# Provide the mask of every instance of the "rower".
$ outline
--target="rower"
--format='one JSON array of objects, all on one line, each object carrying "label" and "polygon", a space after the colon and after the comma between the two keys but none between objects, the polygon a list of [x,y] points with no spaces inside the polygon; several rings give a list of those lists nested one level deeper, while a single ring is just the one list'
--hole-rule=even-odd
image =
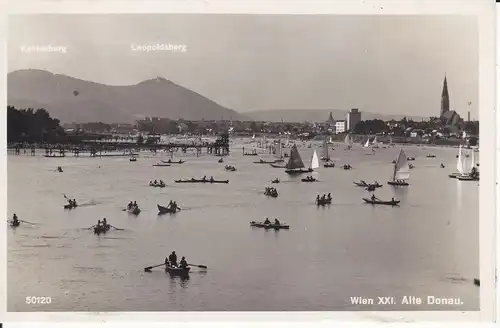
[{"label": "rower", "polygon": [[391,201],[394,202],[395,202],[394,198],[393,196]]},{"label": "rower", "polygon": [[376,199],[375,195],[373,194],[371,198],[372,201],[375,201]]},{"label": "rower", "polygon": [[76,199],[73,199],[73,206],[77,207],[75,206],[77,206]]},{"label": "rower", "polygon": [[136,201],[134,201],[133,206],[133,207],[137,207],[138,206]]},{"label": "rower", "polygon": [[276,225],[280,225],[280,222],[276,217],[275,220],[274,224]]},{"label": "rower", "polygon": [[270,220],[267,218],[266,219],[264,222],[264,224],[271,224]]},{"label": "rower", "polygon": [[211,176],[210,181],[213,182],[214,180],[213,176]]},{"label": "rower", "polygon": [[325,194],[321,197],[321,201],[325,201],[326,199],[326,195]]},{"label": "rower", "polygon": [[177,210],[177,203],[174,201],[173,200],[172,207],[174,210],[174,211]]},{"label": "rower", "polygon": [[328,193],[327,199],[330,200],[332,199],[331,194],[332,193]]},{"label": "rower", "polygon": [[14,213],[13,218],[12,220],[13,224],[18,224],[19,222],[17,215]]},{"label": "rower", "polygon": [[169,203],[167,206],[167,208],[171,208],[173,206],[173,202],[171,199]]},{"label": "rower", "polygon": [[101,220],[98,220],[97,227],[101,227]]},{"label": "rower", "polygon": [[187,265],[187,261],[186,261],[184,256],[183,256],[179,264],[180,264],[180,268],[186,268],[188,264]]},{"label": "rower", "polygon": [[127,207],[129,209],[131,209],[133,207],[133,203],[131,200]]},{"label": "rower", "polygon": [[316,200],[319,204],[320,200],[320,196],[318,194]]},{"label": "rower", "polygon": [[108,224],[107,223],[107,219],[105,218],[103,218],[103,227],[106,228],[107,228]]},{"label": "rower", "polygon": [[174,250],[170,255],[168,259],[169,259],[170,262],[172,267],[175,266],[177,266],[177,256]]},{"label": "rower", "polygon": [[167,266],[168,268],[169,264],[169,260],[167,256],[165,259],[165,266]]},{"label": "rower", "polygon": [[159,182],[160,182],[160,185],[164,185],[164,183],[161,179]]}]

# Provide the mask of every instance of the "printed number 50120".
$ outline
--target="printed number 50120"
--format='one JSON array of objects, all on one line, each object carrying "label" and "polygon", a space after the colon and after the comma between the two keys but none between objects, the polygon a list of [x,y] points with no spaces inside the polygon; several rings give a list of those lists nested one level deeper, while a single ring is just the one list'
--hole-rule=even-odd
[{"label": "printed number 50120", "polygon": [[28,296],[27,298],[26,296],[25,303],[28,304],[50,304],[51,302],[51,297],[42,297],[32,296]]}]

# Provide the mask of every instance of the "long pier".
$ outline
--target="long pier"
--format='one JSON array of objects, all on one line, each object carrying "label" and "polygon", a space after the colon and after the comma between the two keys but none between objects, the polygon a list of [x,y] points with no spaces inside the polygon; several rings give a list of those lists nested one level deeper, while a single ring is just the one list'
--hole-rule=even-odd
[{"label": "long pier", "polygon": [[[175,152],[180,151],[186,154],[189,150],[195,151],[197,156],[201,155],[204,152],[209,155],[220,156],[225,156],[229,155],[229,144],[224,144],[219,140],[212,143],[167,143],[143,144],[119,142],[81,142],[77,144],[29,144],[25,143],[9,144],[7,148],[14,151],[16,155],[25,154],[36,156],[37,151],[43,150],[45,158],[60,158],[69,156],[78,157],[81,155],[87,155],[91,157],[105,157],[128,156],[138,155],[139,151],[149,151],[153,153],[160,151]],[[122,152],[117,154],[116,152]]]}]

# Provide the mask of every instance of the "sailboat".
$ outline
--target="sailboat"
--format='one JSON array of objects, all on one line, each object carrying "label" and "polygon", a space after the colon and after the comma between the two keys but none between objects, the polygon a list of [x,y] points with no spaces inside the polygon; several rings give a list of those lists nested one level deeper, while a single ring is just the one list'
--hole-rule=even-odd
[{"label": "sailboat", "polygon": [[394,165],[394,168],[392,176],[392,180],[387,182],[389,185],[400,186],[407,186],[410,184],[404,180],[408,180],[410,176],[408,161],[406,155],[402,149],[401,149]]},{"label": "sailboat", "polygon": [[284,162],[283,155],[282,147],[282,143],[281,139],[278,139],[278,143],[277,147],[276,154],[277,159],[273,162],[277,163]]},{"label": "sailboat", "polygon": [[[301,158],[296,145],[294,144],[291,149],[288,163],[287,163],[285,172],[289,174],[298,174],[314,172],[312,167],[314,163],[314,155],[316,155],[316,162],[317,160],[317,156],[316,152],[314,152],[313,159],[311,163],[311,168],[307,169],[302,169],[306,167],[305,166]],[[319,167],[319,162],[318,165]]]},{"label": "sailboat", "polygon": [[344,143],[346,144],[347,148],[347,149],[351,149],[352,147],[352,143],[353,145],[352,139],[351,139],[349,134],[347,134],[345,138]]},{"label": "sailboat", "polygon": [[465,171],[465,165],[464,160],[465,162],[465,157],[463,153],[463,149],[461,144],[459,147],[459,151],[457,159],[457,172],[449,174],[449,177],[452,178],[456,178],[459,176],[463,175]]},{"label": "sailboat", "polygon": [[328,140],[324,139],[323,144],[323,151],[324,155],[321,159],[321,160],[326,161],[330,161],[330,158],[328,152],[328,146],[327,141]]},{"label": "sailboat", "polygon": [[457,176],[457,180],[458,179],[462,181],[478,181],[479,179],[479,173],[478,175],[476,164],[474,151],[472,151],[471,157],[470,161],[467,161],[467,162],[464,169],[464,174]]},{"label": "sailboat", "polygon": [[372,144],[372,148],[379,148],[378,141],[377,142],[377,137],[375,136],[373,141]]},{"label": "sailboat", "polygon": [[369,136],[364,146],[366,148],[368,148],[370,145],[370,139]]}]

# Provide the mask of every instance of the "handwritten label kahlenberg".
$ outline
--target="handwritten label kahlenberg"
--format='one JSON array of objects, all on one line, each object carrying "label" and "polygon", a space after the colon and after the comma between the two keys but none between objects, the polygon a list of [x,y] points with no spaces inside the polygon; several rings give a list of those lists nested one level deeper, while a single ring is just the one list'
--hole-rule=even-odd
[{"label": "handwritten label kahlenberg", "polygon": [[356,305],[390,305],[394,304],[413,305],[419,305],[423,304],[432,305],[462,305],[463,301],[459,298],[454,298],[431,296],[427,296],[426,298],[422,298],[413,296],[404,296],[400,299],[390,296],[379,297],[375,300],[374,298],[362,297],[357,296],[355,297],[350,297],[351,304]]},{"label": "handwritten label kahlenberg", "polygon": [[66,54],[67,50],[67,46],[56,46],[52,45],[48,44],[50,45],[22,45],[20,48],[21,52],[26,53],[61,53]]}]

